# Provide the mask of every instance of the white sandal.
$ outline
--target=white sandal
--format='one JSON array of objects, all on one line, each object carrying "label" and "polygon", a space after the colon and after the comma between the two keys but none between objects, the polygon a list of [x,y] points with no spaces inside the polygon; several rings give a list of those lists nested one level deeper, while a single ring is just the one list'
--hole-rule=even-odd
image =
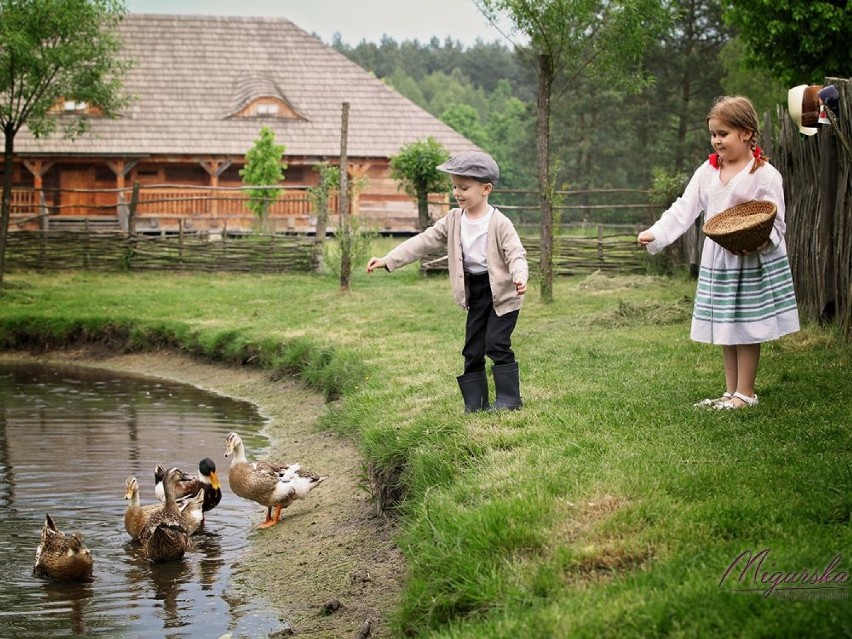
[{"label": "white sandal", "polygon": [[[715,404],[715,408],[720,409],[735,409],[756,406],[759,402],[757,395],[749,397],[739,392],[734,392],[730,399]],[[735,398],[741,400],[744,404],[744,406],[737,406],[731,401]]]},{"label": "white sandal", "polygon": [[693,404],[694,407],[712,407],[717,405],[718,403],[727,401],[733,397],[733,393],[725,391],[719,398],[706,398],[700,401]]}]

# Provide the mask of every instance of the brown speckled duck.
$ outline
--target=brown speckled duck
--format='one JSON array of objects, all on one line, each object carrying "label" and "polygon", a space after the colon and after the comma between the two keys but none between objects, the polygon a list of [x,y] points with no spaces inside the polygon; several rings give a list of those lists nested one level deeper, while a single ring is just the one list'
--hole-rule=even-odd
[{"label": "brown speckled duck", "polygon": [[[238,433],[232,432],[227,435],[225,458],[233,454],[228,477],[231,490],[238,496],[258,503],[267,507],[267,517],[258,527],[267,528],[276,525],[279,520],[281,509],[287,507],[297,499],[305,499],[313,489],[326,479],[302,468],[299,464],[281,464],[269,461],[247,462],[244,446]],[[276,510],[274,516],[271,512],[274,506]]]},{"label": "brown speckled duck", "polygon": [[[131,476],[126,479],[126,486],[125,499],[130,500],[124,515],[125,529],[132,538],[138,541],[141,534],[153,514],[162,511],[164,504],[160,503],[150,504],[144,506],[140,504],[138,481],[135,477]],[[177,502],[181,516],[181,520],[190,535],[194,534],[200,527],[203,521],[203,515],[202,508],[204,497],[203,491],[199,490],[197,494],[191,497],[185,498]]]},{"label": "brown speckled duck", "polygon": [[175,496],[176,487],[180,481],[185,480],[186,476],[183,472],[176,468],[171,468],[166,473],[164,481],[164,488],[166,500],[161,510],[152,513],[143,529],[139,535],[139,540],[150,560],[156,562],[162,562],[180,559],[191,546],[190,535],[181,519],[181,514]]},{"label": "brown speckled duck", "polygon": [[45,577],[61,581],[82,581],[90,578],[92,573],[93,561],[90,551],[86,548],[80,535],[76,533],[69,536],[58,530],[51,516],[47,514],[41,537],[41,541],[37,549],[33,571],[36,576]]}]

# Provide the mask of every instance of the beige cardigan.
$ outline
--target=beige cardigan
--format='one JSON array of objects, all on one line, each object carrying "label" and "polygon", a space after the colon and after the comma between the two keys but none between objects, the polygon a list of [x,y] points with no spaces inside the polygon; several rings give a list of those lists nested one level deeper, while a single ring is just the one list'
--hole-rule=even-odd
[{"label": "beige cardigan", "polygon": [[[510,219],[495,208],[488,228],[486,256],[495,313],[499,316],[521,308],[524,296],[517,294],[514,281],[526,283],[528,279],[528,266],[526,260],[526,252]],[[400,244],[383,258],[386,268],[390,271],[420,259],[430,253],[447,248],[449,275],[454,301],[463,309],[467,309],[467,294],[464,275],[460,220],[463,209],[453,208],[430,228]]]}]

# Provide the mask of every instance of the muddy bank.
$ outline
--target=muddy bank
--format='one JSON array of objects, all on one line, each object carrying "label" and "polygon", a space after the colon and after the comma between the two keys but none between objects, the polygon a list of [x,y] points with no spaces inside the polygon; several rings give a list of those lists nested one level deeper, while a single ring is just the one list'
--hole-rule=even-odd
[{"label": "muddy bank", "polygon": [[[351,442],[319,429],[316,421],[326,408],[321,396],[289,380],[271,381],[263,372],[246,368],[205,364],[168,352],[125,355],[102,354],[91,350],[33,355],[25,353],[0,353],[0,360],[22,359],[90,366],[157,377],[187,383],[209,391],[252,402],[269,419],[270,459],[283,462],[297,462],[329,478],[304,501],[297,501],[283,513],[281,524],[267,530],[253,530],[250,534],[250,550],[244,561],[239,583],[231,584],[237,596],[261,599],[277,612],[282,624],[279,636],[285,636],[290,628],[297,635],[335,639],[362,636],[368,622],[370,637],[390,637],[386,614],[394,607],[404,579],[404,562],[391,537],[391,524],[377,514],[364,480],[361,456]],[[246,526],[253,526],[264,518],[265,508],[245,500]],[[226,497],[237,499],[225,486]],[[250,449],[247,454],[250,460],[255,456]]]}]

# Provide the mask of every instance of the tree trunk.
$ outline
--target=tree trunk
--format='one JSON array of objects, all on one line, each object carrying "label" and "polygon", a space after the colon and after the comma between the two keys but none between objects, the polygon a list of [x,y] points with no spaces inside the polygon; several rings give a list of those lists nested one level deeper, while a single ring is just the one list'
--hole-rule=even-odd
[{"label": "tree trunk", "polygon": [[0,286],[2,286],[5,272],[5,261],[8,229],[10,219],[13,164],[13,152],[15,132],[10,124],[5,129],[4,174],[2,192],[2,205],[0,205]]},{"label": "tree trunk", "polygon": [[351,291],[351,243],[349,223],[348,198],[349,189],[348,178],[348,143],[349,103],[345,101],[342,105],[341,132],[340,181],[339,210],[339,226],[338,230],[340,237],[341,255],[340,278],[340,285],[341,291]]},{"label": "tree trunk", "polygon": [[678,123],[677,140],[675,158],[675,171],[678,172],[682,171],[685,163],[685,149],[690,117],[692,89],[691,84],[691,78],[687,69],[682,76],[680,89],[681,95]]},{"label": "tree trunk", "polygon": [[552,57],[543,54],[539,56],[539,83],[537,103],[537,151],[539,192],[541,215],[540,236],[541,300],[547,304],[553,300],[553,221],[549,167],[550,109],[553,75]]},{"label": "tree trunk", "polygon": [[428,192],[419,192],[417,197],[418,211],[418,231],[422,232],[431,226],[428,207]]}]

